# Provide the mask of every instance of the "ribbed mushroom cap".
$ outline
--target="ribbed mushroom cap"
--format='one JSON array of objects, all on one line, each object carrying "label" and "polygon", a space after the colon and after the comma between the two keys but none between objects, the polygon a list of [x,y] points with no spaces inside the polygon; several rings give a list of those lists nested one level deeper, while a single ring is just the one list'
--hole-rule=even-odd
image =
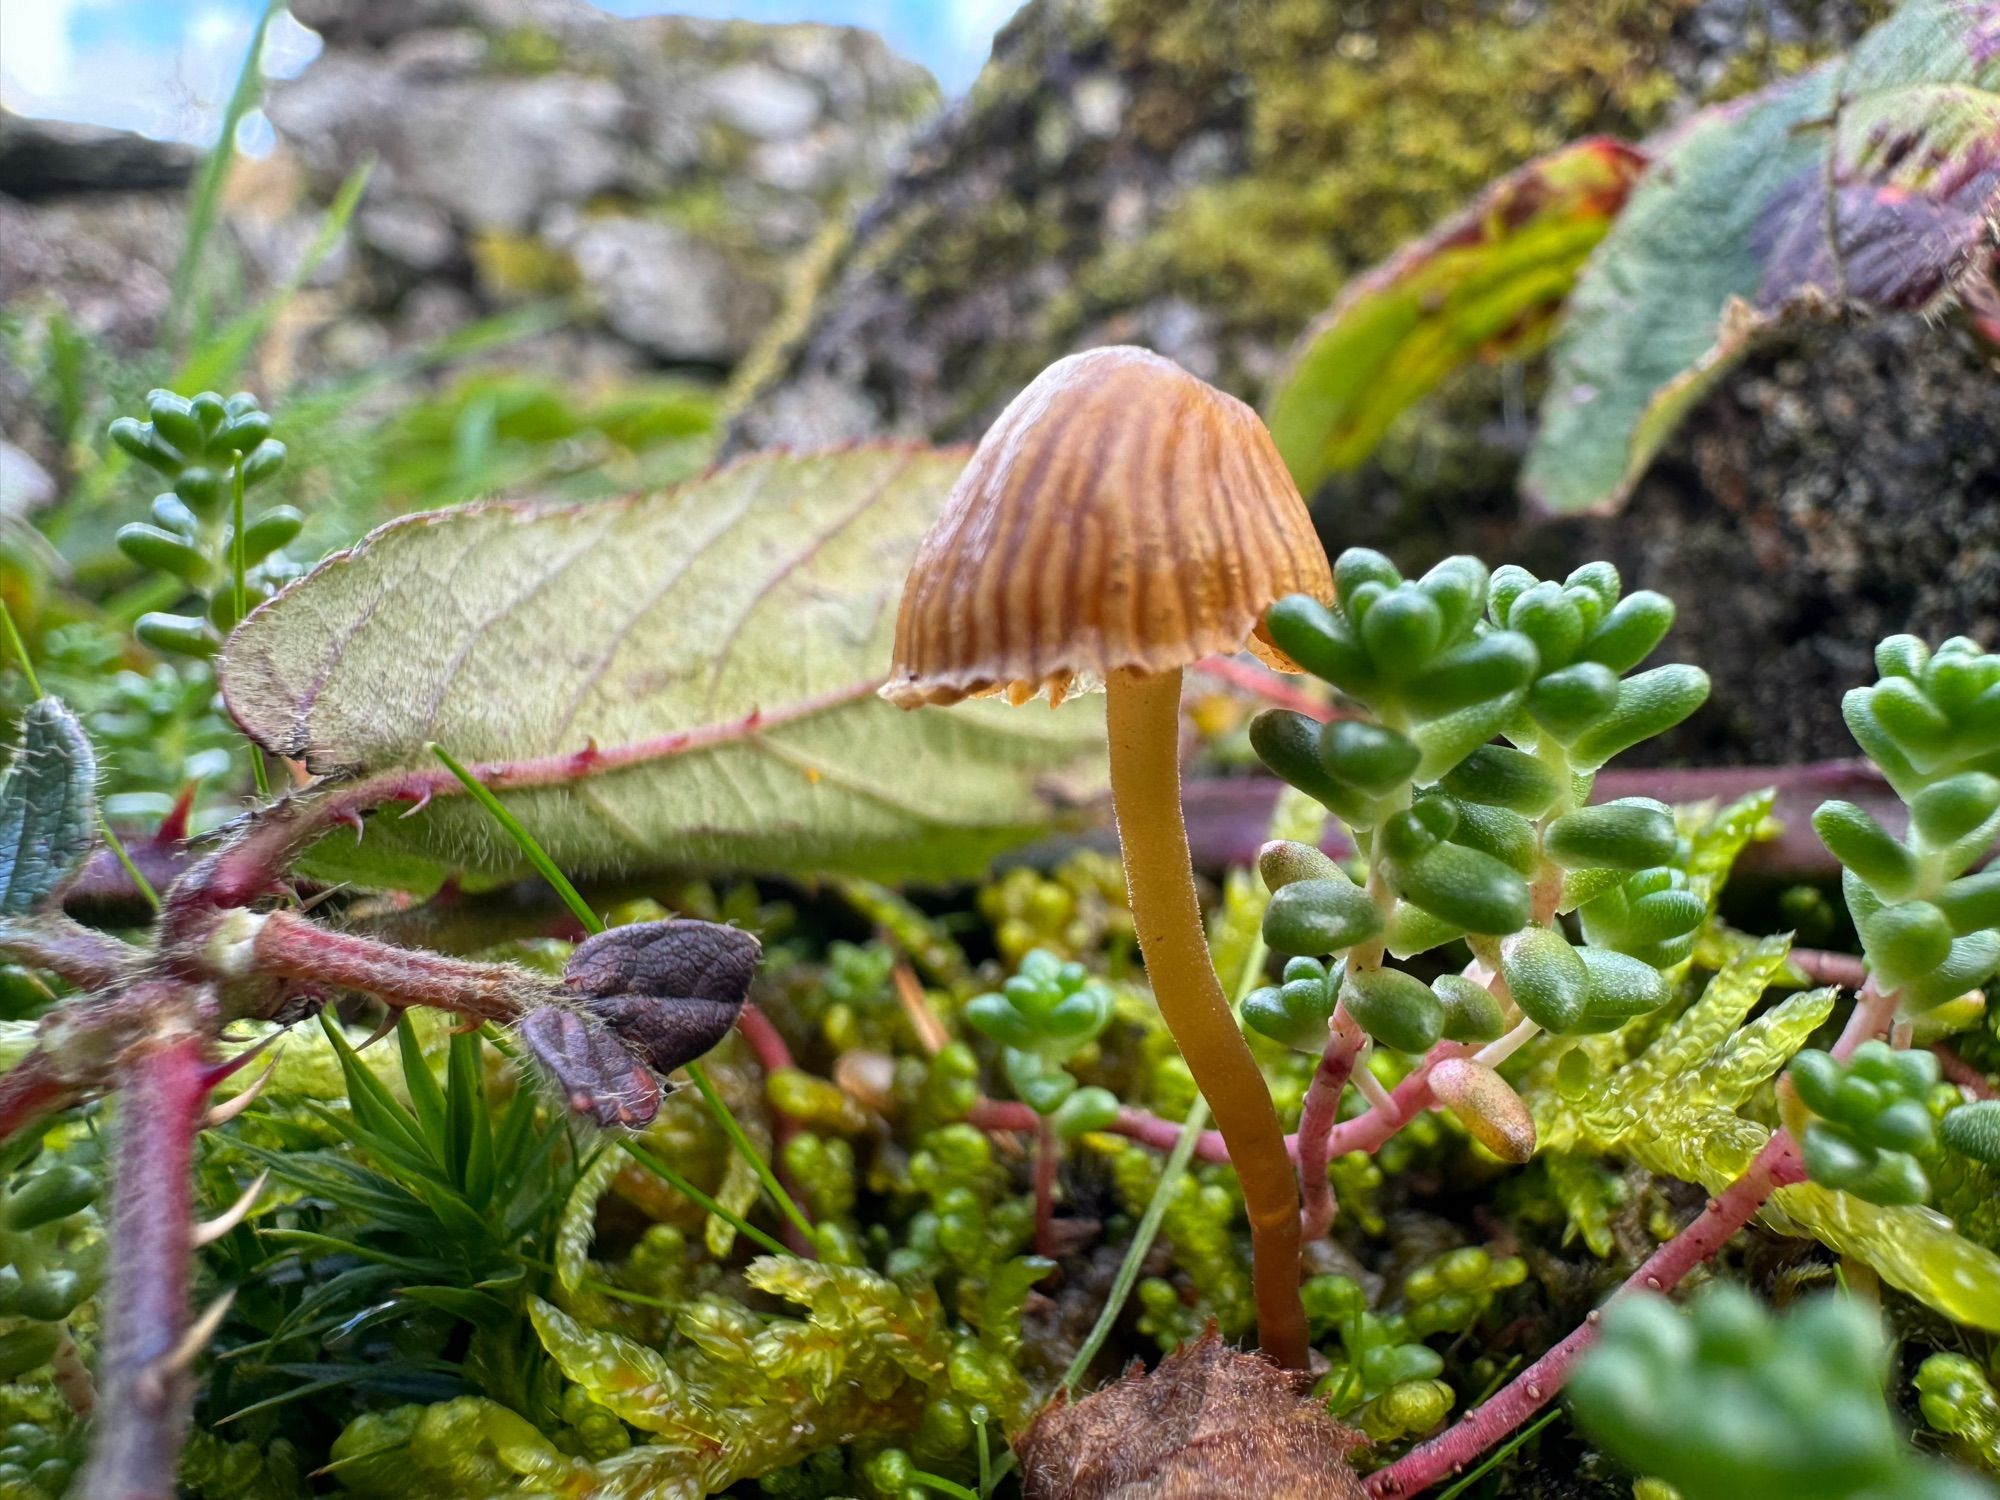
[{"label": "ribbed mushroom cap", "polygon": [[898,616],[892,672],[880,695],[906,709],[1001,692],[1018,704],[1046,690],[1053,704],[1122,670],[1161,672],[1250,645],[1275,665],[1298,670],[1253,635],[1267,606],[1292,592],[1333,597],[1329,566],[1299,494],[1261,421],[1250,408],[1147,350],[1113,346],[1070,356],[1051,365],[1010,404],[979,445],[911,565]]}]

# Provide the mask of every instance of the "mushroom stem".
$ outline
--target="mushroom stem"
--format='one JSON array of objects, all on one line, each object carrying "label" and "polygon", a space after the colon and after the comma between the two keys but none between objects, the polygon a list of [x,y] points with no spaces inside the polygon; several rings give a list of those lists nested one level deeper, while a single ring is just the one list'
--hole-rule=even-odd
[{"label": "mushroom stem", "polygon": [[1267,1086],[1219,984],[1202,927],[1181,806],[1178,752],[1181,670],[1154,673],[1116,672],[1106,685],[1112,799],[1136,932],[1159,1009],[1214,1116],[1240,1181],[1252,1234],[1254,1292],[1262,1349],[1287,1368],[1305,1368],[1308,1338],[1299,1288],[1301,1240],[1299,1187]]}]

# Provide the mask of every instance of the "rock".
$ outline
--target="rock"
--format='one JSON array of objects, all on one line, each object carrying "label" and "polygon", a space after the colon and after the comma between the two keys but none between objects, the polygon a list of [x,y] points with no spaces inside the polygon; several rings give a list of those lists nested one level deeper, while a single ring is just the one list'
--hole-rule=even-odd
[{"label": "rock", "polygon": [[0,520],[19,522],[54,499],[57,492],[56,482],[34,457],[11,443],[0,441]]},{"label": "rock", "polygon": [[572,258],[584,287],[600,309],[607,325],[620,337],[669,362],[729,365],[744,355],[775,311],[776,297],[768,284],[730,260],[721,249],[669,223],[624,217],[599,217],[583,221],[572,238],[556,241]]},{"label": "rock", "polygon": [[[1590,0],[1447,0],[1422,8],[1248,0],[1032,0],[1006,30],[970,96],[925,134],[823,277],[812,310],[732,422],[729,450],[893,435],[955,441],[976,438],[1008,399],[1057,356],[1099,343],[1147,343],[1248,400],[1260,401],[1294,338],[1340,287],[1523,160],[1595,130],[1636,140],[1711,98],[1757,86],[1780,35],[1794,63],[1841,48],[1880,13],[1859,0],[1723,0],[1610,10]],[[1679,599],[1681,621],[1667,648],[1716,676],[1713,705],[1656,748],[1656,756],[1742,763],[1851,754],[1839,693],[1865,676],[1874,639],[1894,628],[2000,637],[2000,381],[1994,357],[1961,326],[1912,318],[1865,328],[1806,329],[1738,371],[1693,414],[1616,520],[1554,523],[1524,515],[1514,486],[1539,371],[1474,369],[1401,424],[1372,465],[1314,498],[1329,548],[1367,542],[1415,568],[1463,548],[1559,573],[1601,552],[1620,564],[1629,587],[1658,587]]]},{"label": "rock", "polygon": [[177,189],[186,186],[200,155],[192,148],[175,143],[157,141],[129,132],[66,122],[31,120],[0,109],[0,194],[23,200],[38,200],[72,194]]},{"label": "rock", "polygon": [[770,27],[666,17],[614,19],[577,0],[304,0],[298,17],[322,32],[328,48],[297,80],[276,87],[266,107],[285,151],[301,164],[313,200],[326,204],[363,157],[378,161],[354,227],[368,275],[350,292],[361,308],[386,317],[419,287],[445,281],[470,292],[480,313],[525,299],[580,292],[597,334],[657,363],[727,366],[744,356],[777,312],[791,259],[880,182],[936,91],[929,78],[865,32],[813,25]]}]

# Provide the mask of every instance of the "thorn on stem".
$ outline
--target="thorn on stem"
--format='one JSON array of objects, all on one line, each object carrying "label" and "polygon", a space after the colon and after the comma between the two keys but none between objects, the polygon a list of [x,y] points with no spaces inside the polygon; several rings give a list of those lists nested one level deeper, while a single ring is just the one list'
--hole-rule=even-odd
[{"label": "thorn on stem", "polygon": [[220,1240],[245,1220],[268,1182],[269,1174],[267,1169],[259,1175],[229,1208],[215,1218],[199,1224],[194,1229],[191,1242],[196,1250]]},{"label": "thorn on stem", "polygon": [[209,1129],[219,1127],[246,1111],[269,1085],[275,1074],[278,1059],[274,1057],[259,1076],[237,1095],[209,1109],[203,1118],[201,1129]]},{"label": "thorn on stem", "polygon": [[218,1298],[192,1322],[172,1349],[151,1364],[139,1378],[139,1397],[147,1405],[159,1405],[165,1403],[170,1382],[190,1367],[202,1349],[218,1330],[226,1317],[235,1295],[233,1288]]}]

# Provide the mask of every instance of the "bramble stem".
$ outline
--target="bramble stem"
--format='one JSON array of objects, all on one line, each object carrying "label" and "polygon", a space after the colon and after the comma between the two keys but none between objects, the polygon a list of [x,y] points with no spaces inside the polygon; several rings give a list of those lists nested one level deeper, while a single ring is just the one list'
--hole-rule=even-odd
[{"label": "bramble stem", "polygon": [[[1444,1479],[1513,1431],[1558,1393],[1578,1359],[1596,1340],[1601,1308],[1488,1401],[1443,1433],[1368,1478],[1364,1485],[1371,1500],[1400,1500]],[[1659,1293],[1671,1291],[1692,1270],[1720,1251],[1754,1217],[1777,1189],[1804,1181],[1807,1174],[1791,1132],[1781,1128],[1772,1134],[1742,1176],[1710,1201],[1696,1221],[1663,1245],[1613,1294],[1613,1299],[1637,1291]],[[1831,1052],[1844,1063],[1863,1042],[1883,1034],[1895,1014],[1896,996],[1879,992],[1869,981]]]},{"label": "bramble stem", "polygon": [[1303,1197],[1301,1233],[1307,1243],[1327,1235],[1334,1223],[1338,1206],[1328,1178],[1328,1140],[1337,1118],[1339,1105],[1362,1049],[1364,1035],[1342,1005],[1337,1005],[1330,1023],[1328,1040],[1302,1105],[1296,1148]]},{"label": "bramble stem", "polygon": [[265,915],[251,944],[254,965],[266,975],[338,985],[376,996],[394,1006],[422,1005],[488,1021],[514,1022],[530,1007],[549,998],[542,984],[514,965],[457,959],[425,950],[409,949],[325,927],[282,909]]},{"label": "bramble stem", "polygon": [[50,971],[84,990],[104,990],[125,979],[144,955],[141,949],[52,912],[25,919],[0,920],[0,950],[24,966]]},{"label": "bramble stem", "polygon": [[148,1500],[173,1494],[177,1459],[189,1419],[193,1388],[188,1369],[194,1351],[181,1347],[189,1325],[189,1291],[193,1253],[191,1187],[194,1145],[209,1088],[203,1042],[191,1032],[139,1044],[122,1062],[110,1216],[110,1261],[103,1298],[105,1331],[98,1362],[98,1402],[93,1451],[78,1490],[84,1500]]},{"label": "bramble stem", "polygon": [[1178,749],[1181,672],[1113,674],[1107,688],[1107,723],[1111,788],[1134,924],[1157,1004],[1214,1115],[1238,1175],[1252,1234],[1254,1296],[1261,1344],[1284,1368],[1303,1369],[1309,1344],[1300,1293],[1300,1200],[1297,1180],[1270,1094],[1217,979],[1201,923],[1180,801]]}]

